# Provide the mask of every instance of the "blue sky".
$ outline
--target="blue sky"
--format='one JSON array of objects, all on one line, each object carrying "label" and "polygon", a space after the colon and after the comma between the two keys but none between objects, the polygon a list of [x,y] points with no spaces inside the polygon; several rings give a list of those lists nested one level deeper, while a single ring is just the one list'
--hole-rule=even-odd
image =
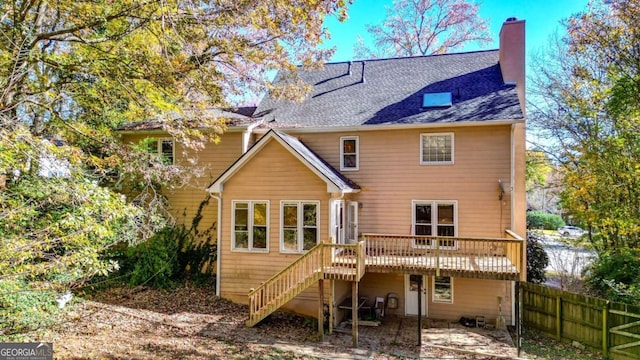
[{"label": "blue sky", "polygon": [[[526,45],[528,58],[546,47],[550,36],[556,32],[562,31],[561,20],[585,9],[589,0],[485,0],[480,2],[479,10],[482,17],[490,20],[490,35],[494,40],[493,44],[480,47],[476,44],[471,44],[462,50],[469,51],[498,48],[498,35],[502,24],[507,18],[512,17],[526,20]],[[336,46],[336,51],[331,61],[344,61],[353,60],[353,45],[358,34],[367,40],[368,36],[364,24],[374,24],[382,22],[386,13],[385,6],[391,6],[392,0],[356,0],[349,8],[349,19],[342,23],[333,18],[328,18],[325,24],[328,28],[332,37],[325,45],[329,47]]]}]

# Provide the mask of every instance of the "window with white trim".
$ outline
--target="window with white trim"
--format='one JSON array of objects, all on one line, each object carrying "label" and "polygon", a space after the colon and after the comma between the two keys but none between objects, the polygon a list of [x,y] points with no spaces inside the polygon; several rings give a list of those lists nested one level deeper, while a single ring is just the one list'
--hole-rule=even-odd
[{"label": "window with white trim", "polygon": [[432,291],[432,301],[440,303],[453,303],[453,278],[445,276],[434,276],[432,282],[433,286]]},{"label": "window with white trim", "polygon": [[232,250],[240,250],[264,252],[268,251],[268,233],[269,205],[269,201],[233,201]]},{"label": "window with white trim", "polygon": [[[413,234],[425,236],[456,237],[457,217],[457,201],[423,201],[413,201],[413,207],[412,211],[413,215]],[[439,244],[435,244],[434,240],[427,238],[419,238],[414,240],[414,247],[433,248],[437,246],[442,249],[456,249],[456,242],[452,240],[439,240]]]},{"label": "window with white trim", "polygon": [[319,210],[320,204],[316,201],[281,201],[281,252],[286,252],[297,253],[306,251],[318,244],[319,238]]},{"label": "window with white trim", "polygon": [[154,139],[149,142],[148,149],[150,153],[156,154],[160,157],[161,161],[164,165],[173,165],[175,160],[175,151],[174,140],[171,138],[165,138],[161,139]]},{"label": "window with white trim", "polygon": [[454,164],[454,133],[430,133],[428,134],[421,134],[420,155],[420,164],[424,165],[435,164]]},{"label": "window with white trim", "polygon": [[340,154],[340,171],[355,171],[359,169],[359,136],[346,136],[340,138],[341,147]]}]

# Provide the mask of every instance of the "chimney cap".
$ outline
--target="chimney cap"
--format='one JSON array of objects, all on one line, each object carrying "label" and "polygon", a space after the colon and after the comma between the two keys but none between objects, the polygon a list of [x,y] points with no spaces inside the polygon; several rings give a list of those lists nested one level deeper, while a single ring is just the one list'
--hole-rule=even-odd
[{"label": "chimney cap", "polygon": [[505,22],[513,22],[519,20],[515,17],[511,17],[507,18]]}]

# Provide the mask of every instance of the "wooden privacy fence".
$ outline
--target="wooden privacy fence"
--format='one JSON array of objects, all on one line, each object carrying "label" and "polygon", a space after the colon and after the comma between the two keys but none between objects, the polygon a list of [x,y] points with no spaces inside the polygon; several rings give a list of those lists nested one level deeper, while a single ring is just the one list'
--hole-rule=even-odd
[{"label": "wooden privacy fence", "polygon": [[640,306],[634,306],[612,302],[602,299],[568,292],[540,285],[529,283],[521,283],[523,288],[522,297],[522,307],[524,326],[537,329],[562,341],[576,341],[592,349],[601,351],[605,358],[620,359],[640,359]]}]

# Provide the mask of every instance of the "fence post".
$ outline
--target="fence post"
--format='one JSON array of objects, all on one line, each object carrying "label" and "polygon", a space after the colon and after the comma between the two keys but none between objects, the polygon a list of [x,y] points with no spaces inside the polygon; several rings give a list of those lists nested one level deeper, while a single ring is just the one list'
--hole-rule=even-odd
[{"label": "fence post", "polygon": [[608,359],[609,332],[608,323],[609,301],[606,301],[603,307],[602,312],[602,343],[603,357]]},{"label": "fence post", "polygon": [[556,336],[558,340],[561,340],[562,336],[562,299],[560,296],[556,296]]}]

